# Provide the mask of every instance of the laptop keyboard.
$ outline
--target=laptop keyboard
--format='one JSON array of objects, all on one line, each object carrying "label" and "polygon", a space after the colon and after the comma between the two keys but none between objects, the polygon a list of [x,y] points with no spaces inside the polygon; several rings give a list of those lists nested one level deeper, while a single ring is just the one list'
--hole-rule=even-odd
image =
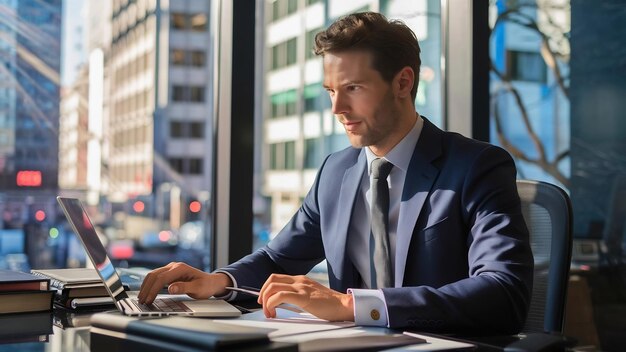
[{"label": "laptop keyboard", "polygon": [[156,298],[153,303],[149,305],[141,304],[135,299],[130,300],[140,311],[147,312],[152,312],[156,311],[161,312],[192,312],[189,308],[181,302],[173,300],[169,298]]}]

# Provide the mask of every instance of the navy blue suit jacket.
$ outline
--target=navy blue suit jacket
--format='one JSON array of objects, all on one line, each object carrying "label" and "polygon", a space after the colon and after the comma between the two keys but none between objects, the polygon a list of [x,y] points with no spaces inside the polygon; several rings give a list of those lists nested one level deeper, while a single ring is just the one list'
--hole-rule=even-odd
[{"label": "navy blue suit jacket", "polygon": [[[424,118],[425,123],[411,160],[407,173],[401,202],[409,202],[411,212],[400,218],[410,219],[415,228],[411,234],[397,234],[396,251],[395,288],[382,288],[387,304],[390,327],[412,327],[417,329],[454,332],[479,331],[490,333],[515,333],[521,329],[527,314],[532,286],[533,264],[527,229],[521,213],[520,202],[515,182],[516,170],[510,155],[499,147],[466,138],[458,134],[442,131]],[[260,287],[271,273],[305,274],[316,264],[326,258],[331,288],[341,292],[362,286],[359,275],[347,254],[346,245],[350,220],[358,221],[359,214],[353,214],[352,209],[366,164],[365,152],[361,149],[347,148],[326,158],[311,189],[300,208],[290,221],[268,245],[224,269],[235,277],[239,285]]]}]

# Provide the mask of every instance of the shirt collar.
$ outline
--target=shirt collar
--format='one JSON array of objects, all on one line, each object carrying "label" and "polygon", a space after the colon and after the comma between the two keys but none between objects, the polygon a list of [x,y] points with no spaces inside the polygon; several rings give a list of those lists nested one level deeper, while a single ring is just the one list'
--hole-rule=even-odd
[{"label": "shirt collar", "polygon": [[[405,172],[407,171],[414,150],[422,130],[424,122],[421,116],[417,113],[417,118],[413,127],[406,136],[383,157],[394,165],[394,168],[399,168]],[[365,151],[367,159],[368,170],[368,174],[371,174],[371,163],[378,157],[366,146]]]}]

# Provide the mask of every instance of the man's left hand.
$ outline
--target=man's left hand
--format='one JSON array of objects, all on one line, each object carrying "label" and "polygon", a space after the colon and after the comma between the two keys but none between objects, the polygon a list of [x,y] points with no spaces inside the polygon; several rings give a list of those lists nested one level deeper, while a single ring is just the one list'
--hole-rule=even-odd
[{"label": "man's left hand", "polygon": [[287,303],[295,305],[303,309],[319,318],[331,321],[354,321],[353,295],[349,294],[343,294],[337,291],[332,290],[305,276],[294,276],[279,274],[272,274],[263,285],[260,292],[258,303],[262,304],[265,317],[272,318],[276,317],[276,307],[283,303]]}]

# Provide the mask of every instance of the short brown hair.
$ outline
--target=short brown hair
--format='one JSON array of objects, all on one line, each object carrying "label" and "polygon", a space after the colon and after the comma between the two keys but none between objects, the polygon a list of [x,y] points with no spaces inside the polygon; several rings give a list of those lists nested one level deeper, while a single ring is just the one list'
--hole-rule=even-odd
[{"label": "short brown hair", "polygon": [[412,30],[402,22],[398,20],[389,20],[381,14],[372,12],[362,12],[348,15],[340,18],[323,31],[315,35],[314,54],[323,56],[328,52],[338,52],[352,50],[360,50],[372,53],[373,63],[373,68],[378,71],[386,82],[391,82],[396,74],[403,68],[409,66],[414,70],[414,84],[410,94],[415,101],[419,79],[419,72],[421,63],[420,56],[420,48],[416,37]]}]

